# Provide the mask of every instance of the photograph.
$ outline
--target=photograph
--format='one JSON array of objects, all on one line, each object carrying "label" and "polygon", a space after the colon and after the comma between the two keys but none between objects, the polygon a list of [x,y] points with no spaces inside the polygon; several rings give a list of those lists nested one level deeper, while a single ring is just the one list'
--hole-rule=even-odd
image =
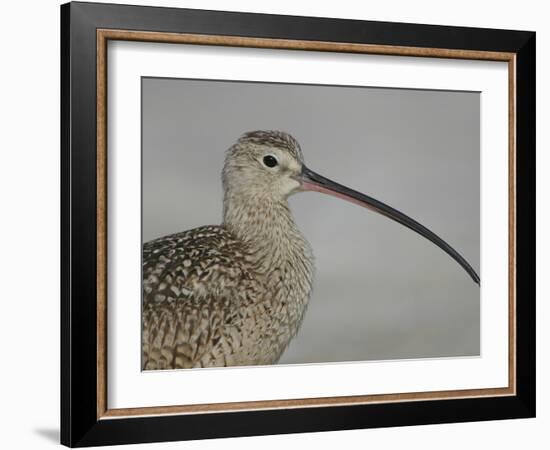
[{"label": "photograph", "polygon": [[141,354],[142,370],[302,364],[433,358],[474,358],[480,356],[480,152],[480,91],[464,91],[174,78],[143,76],[141,80],[142,343]]},{"label": "photograph", "polygon": [[513,29],[472,27],[340,18],[74,2],[61,6],[61,412],[60,441],[67,446],[126,444],[299,433],[527,418],[535,416],[534,190],[535,146],[535,32]]}]

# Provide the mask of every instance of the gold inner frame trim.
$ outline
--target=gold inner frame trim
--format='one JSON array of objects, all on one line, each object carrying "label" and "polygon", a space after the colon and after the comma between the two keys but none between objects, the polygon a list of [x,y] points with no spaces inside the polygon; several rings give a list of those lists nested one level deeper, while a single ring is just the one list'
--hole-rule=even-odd
[{"label": "gold inner frame trim", "polygon": [[[412,401],[508,396],[516,395],[516,152],[515,141],[516,119],[516,53],[452,49],[396,46],[334,42],[255,38],[234,36],[169,33],[108,29],[97,29],[97,233],[97,419],[113,419],[125,417],[228,412],[237,411],[337,406]],[[353,53],[417,57],[428,57],[508,62],[509,86],[509,238],[509,334],[509,353],[508,387],[495,388],[348,396],[201,404],[109,409],[107,403],[107,253],[107,46],[108,40],[113,40],[200,45]]]}]

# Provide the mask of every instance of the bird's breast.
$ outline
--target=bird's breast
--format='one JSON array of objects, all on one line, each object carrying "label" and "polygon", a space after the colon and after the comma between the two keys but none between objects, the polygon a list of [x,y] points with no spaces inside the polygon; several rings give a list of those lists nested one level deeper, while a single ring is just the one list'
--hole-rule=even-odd
[{"label": "bird's breast", "polygon": [[288,241],[278,241],[278,244],[258,258],[258,254],[252,256],[255,265],[263,280],[264,291],[254,306],[258,313],[256,318],[249,322],[255,326],[248,331],[253,335],[260,337],[259,341],[255,345],[258,350],[258,354],[267,355],[268,360],[263,363],[272,363],[277,361],[300,328],[308,305],[312,290],[314,271],[314,258],[309,244],[301,234],[295,233],[290,235]]}]

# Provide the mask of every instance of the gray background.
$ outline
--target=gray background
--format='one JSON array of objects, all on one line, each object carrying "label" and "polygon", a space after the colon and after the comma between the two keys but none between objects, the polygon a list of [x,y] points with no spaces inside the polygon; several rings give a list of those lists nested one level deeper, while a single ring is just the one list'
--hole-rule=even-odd
[{"label": "gray background", "polygon": [[[452,245],[479,272],[480,222],[479,93],[413,90],[144,78],[142,87],[143,117],[143,241],[198,226],[221,223],[222,197],[220,176],[225,150],[246,130],[277,129],[289,132],[300,142],[309,168],[393,206],[422,223]],[[478,355],[480,348],[479,289],[459,265],[433,244],[400,225],[360,207],[316,192],[291,196],[290,203],[297,222],[314,249],[317,269],[313,295],[302,328],[279,363],[299,363]]]}]

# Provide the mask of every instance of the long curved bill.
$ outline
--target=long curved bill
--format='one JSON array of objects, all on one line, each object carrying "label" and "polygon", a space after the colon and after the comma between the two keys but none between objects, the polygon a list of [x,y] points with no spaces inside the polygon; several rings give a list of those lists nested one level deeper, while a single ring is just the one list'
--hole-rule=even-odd
[{"label": "long curved bill", "polygon": [[337,197],[359,205],[381,214],[395,221],[416,232],[432,242],[439,247],[455,260],[470,276],[476,284],[480,285],[480,278],[476,272],[462,256],[447,243],[440,238],[434,233],[422,225],[406,215],[387,205],[373,198],[339,184],[314,172],[303,165],[301,173],[298,179],[303,190],[316,191]]}]

